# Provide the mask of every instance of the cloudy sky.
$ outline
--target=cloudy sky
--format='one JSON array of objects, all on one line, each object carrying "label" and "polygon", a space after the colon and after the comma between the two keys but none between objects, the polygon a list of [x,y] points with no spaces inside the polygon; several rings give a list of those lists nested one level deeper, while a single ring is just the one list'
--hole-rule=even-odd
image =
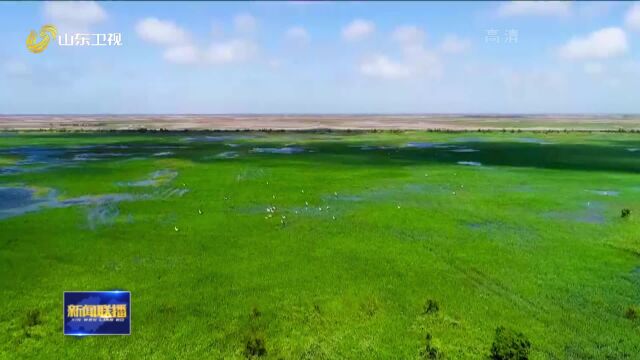
[{"label": "cloudy sky", "polygon": [[[317,3],[299,2],[97,2],[21,3],[0,1],[0,113],[75,113],[84,114],[107,113],[640,113],[640,2],[373,2],[331,2]],[[60,33],[122,33],[121,47],[63,47],[51,44],[42,54],[30,54],[25,45],[27,34],[48,22],[56,26]]]}]

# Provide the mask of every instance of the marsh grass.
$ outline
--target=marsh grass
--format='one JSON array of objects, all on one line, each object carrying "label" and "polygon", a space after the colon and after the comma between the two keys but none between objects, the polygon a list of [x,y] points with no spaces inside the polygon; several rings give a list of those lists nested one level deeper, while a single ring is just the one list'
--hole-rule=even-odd
[{"label": "marsh grass", "polygon": [[[0,286],[7,298],[0,312],[0,358],[82,358],[89,352],[97,358],[277,358],[355,359],[422,358],[436,352],[450,359],[486,359],[501,323],[526,334],[529,358],[630,359],[640,352],[636,321],[625,314],[637,301],[640,246],[637,239],[640,223],[632,216],[621,220],[620,208],[635,211],[640,205],[637,176],[640,171],[640,156],[627,148],[640,148],[637,134],[614,133],[406,132],[259,133],[218,141],[185,141],[189,133],[36,133],[2,137],[0,154],[19,147],[49,149],[63,155],[59,161],[20,165],[21,156],[0,168],[25,166],[31,171],[0,172],[0,187],[14,185],[59,191],[67,199],[125,192],[145,197],[117,203],[118,213],[97,211],[93,230],[87,223],[93,208],[83,204],[61,208],[47,208],[0,220]],[[64,290],[97,290],[115,288],[132,290],[132,337],[62,337],[60,299]],[[122,187],[127,183],[147,180],[164,168],[177,174],[158,186]],[[458,154],[445,148],[406,148],[410,142],[449,144],[478,151]],[[310,151],[292,154],[250,153],[252,148],[285,148],[289,143]],[[81,146],[81,153],[104,153],[66,166],[72,157],[68,150]],[[227,143],[236,143],[237,159],[205,159],[230,149]],[[600,196],[584,189],[615,189],[621,196]],[[597,210],[599,221],[579,221],[589,214],[588,202]],[[279,209],[273,219],[264,219],[268,205]],[[458,160],[480,162],[484,167],[458,166]],[[173,151],[165,157],[152,157],[159,151]],[[316,211],[303,213],[307,201]],[[27,309],[39,309],[39,315],[27,315]],[[286,214],[286,226],[279,225],[281,216]],[[517,138],[539,138],[542,143]],[[127,156],[106,156],[113,151]]]}]

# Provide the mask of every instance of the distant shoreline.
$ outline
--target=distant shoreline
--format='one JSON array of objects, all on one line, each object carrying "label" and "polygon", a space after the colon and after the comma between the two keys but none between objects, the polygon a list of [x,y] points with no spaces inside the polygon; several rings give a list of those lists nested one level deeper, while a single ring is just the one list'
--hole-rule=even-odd
[{"label": "distant shoreline", "polygon": [[533,131],[640,131],[640,115],[455,115],[375,115],[295,115],[290,115],[0,115],[0,131],[177,131],[395,131],[399,130],[438,131],[508,131],[512,130]]}]

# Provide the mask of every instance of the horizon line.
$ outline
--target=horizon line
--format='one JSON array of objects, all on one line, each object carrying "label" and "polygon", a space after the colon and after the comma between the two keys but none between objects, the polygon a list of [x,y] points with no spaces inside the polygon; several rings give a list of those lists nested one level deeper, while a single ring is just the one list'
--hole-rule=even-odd
[{"label": "horizon line", "polygon": [[283,112],[246,113],[240,112],[231,112],[227,113],[0,113],[0,117],[19,116],[499,116],[503,117],[516,116],[522,117],[523,116],[640,116],[640,113],[590,112],[525,112],[521,113],[515,112],[463,112],[459,113],[451,112],[438,112],[432,113],[410,112],[387,112],[365,113],[354,113],[344,112],[328,113],[319,112],[315,113],[299,112],[293,112],[289,113]]}]

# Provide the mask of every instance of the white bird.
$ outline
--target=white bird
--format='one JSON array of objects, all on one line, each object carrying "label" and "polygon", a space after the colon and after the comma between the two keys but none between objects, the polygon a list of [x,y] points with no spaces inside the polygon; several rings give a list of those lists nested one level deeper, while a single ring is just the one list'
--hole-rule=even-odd
[{"label": "white bird", "polygon": [[199,216],[200,215],[204,214],[202,213],[204,212],[200,209],[198,209]]},{"label": "white bird", "polygon": [[177,233],[179,230],[180,229],[176,226],[174,226],[174,229]]}]

